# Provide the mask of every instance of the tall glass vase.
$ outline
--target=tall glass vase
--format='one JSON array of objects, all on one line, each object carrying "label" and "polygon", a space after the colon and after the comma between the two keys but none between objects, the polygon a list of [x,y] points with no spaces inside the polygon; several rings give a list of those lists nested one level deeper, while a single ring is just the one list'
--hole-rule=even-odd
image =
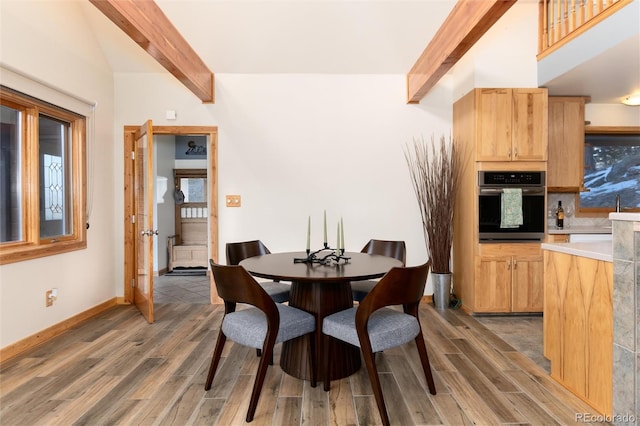
[{"label": "tall glass vase", "polygon": [[431,273],[434,292],[433,295],[433,301],[436,309],[443,310],[448,308],[450,299],[452,277],[452,273],[439,274],[441,273]]}]

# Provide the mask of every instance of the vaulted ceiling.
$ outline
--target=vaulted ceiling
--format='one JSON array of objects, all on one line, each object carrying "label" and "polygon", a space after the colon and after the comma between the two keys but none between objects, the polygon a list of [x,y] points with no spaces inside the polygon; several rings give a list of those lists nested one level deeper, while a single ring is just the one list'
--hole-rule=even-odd
[{"label": "vaulted ceiling", "polygon": [[[378,0],[250,0],[225,1],[217,0],[156,0],[157,4],[192,47],[215,73],[322,73],[345,74],[392,74],[407,73],[454,6],[455,0],[382,1]],[[85,9],[100,42],[107,51],[108,60],[117,72],[148,72],[149,62],[137,58],[141,49],[87,1]],[[116,54],[114,48],[125,53]]]},{"label": "vaulted ceiling", "polygon": [[[456,0],[182,0],[155,0],[158,6],[211,71],[215,73],[315,73],[344,74],[408,74],[426,47],[434,37],[456,5]],[[163,72],[163,67],[89,2],[82,2],[84,10],[114,72]],[[611,79],[612,73],[622,67],[610,67],[617,60],[629,64],[629,52],[625,49],[621,54],[624,59],[607,57],[603,60],[607,65],[608,79],[603,79],[590,73],[590,79],[600,83],[592,89],[600,94],[585,93],[584,83],[580,94],[592,95],[592,102],[614,102],[604,86],[612,83],[632,85],[639,79],[630,72]],[[589,71],[599,67],[592,62],[586,66],[577,68],[555,82],[554,90],[559,91],[583,82]],[[457,52],[449,52],[452,56],[440,61],[440,65],[457,60]],[[631,43],[632,50],[638,43]]]},{"label": "vaulted ceiling", "polygon": [[[90,0],[97,8],[127,35],[183,83],[204,102],[214,102],[214,77],[209,69],[155,2],[151,1]],[[419,102],[491,26],[514,4],[516,0],[491,0],[477,1],[459,0],[416,61],[407,75],[407,101],[413,103]]]}]

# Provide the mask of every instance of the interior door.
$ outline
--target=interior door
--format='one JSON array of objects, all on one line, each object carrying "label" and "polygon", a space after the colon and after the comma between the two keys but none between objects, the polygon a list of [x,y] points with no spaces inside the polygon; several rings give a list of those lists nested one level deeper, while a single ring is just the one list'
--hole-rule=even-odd
[{"label": "interior door", "polygon": [[153,323],[154,319],[153,288],[153,267],[154,237],[158,232],[153,230],[153,196],[154,192],[153,171],[153,132],[152,123],[150,119],[135,132],[135,139],[134,184],[136,199],[134,208],[137,261],[137,276],[135,277],[133,297],[135,304],[149,323]]}]

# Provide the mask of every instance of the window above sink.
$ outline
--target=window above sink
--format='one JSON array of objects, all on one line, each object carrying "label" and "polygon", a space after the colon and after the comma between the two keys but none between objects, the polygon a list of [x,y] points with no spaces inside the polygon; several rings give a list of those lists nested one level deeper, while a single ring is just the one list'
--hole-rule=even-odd
[{"label": "window above sink", "polygon": [[638,189],[640,185],[640,127],[586,127],[585,132],[584,161],[584,185],[587,191],[579,193],[576,198],[576,205],[577,215],[601,214],[615,211],[617,195],[620,200],[621,211],[640,211],[640,193]]}]

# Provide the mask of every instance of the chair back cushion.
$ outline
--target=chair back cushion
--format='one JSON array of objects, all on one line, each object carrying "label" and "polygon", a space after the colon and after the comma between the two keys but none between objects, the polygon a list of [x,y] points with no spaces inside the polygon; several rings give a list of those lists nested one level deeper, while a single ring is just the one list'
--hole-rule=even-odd
[{"label": "chair back cushion", "polygon": [[271,253],[265,245],[259,240],[254,240],[252,241],[238,242],[226,244],[226,257],[228,265],[238,265],[243,260],[247,258]]},{"label": "chair back cushion", "polygon": [[365,253],[392,257],[401,261],[404,266],[406,263],[406,245],[404,241],[395,241],[371,239],[363,248],[360,252]]}]

